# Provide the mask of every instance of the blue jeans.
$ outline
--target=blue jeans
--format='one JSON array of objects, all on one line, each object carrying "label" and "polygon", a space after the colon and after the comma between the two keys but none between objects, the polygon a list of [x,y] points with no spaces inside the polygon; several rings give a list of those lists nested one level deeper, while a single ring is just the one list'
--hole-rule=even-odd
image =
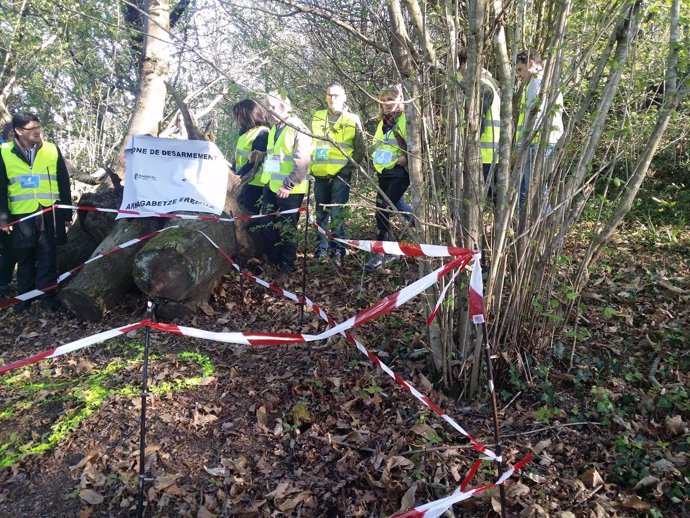
[{"label": "blue jeans", "polygon": [[[343,173],[342,171],[333,176],[321,177],[315,177],[314,192],[316,207],[316,221],[321,228],[328,229],[329,222],[334,236],[338,238],[345,238],[345,231],[344,222],[345,216],[344,207],[338,206],[325,207],[322,205],[337,204],[345,204],[349,201],[351,172]],[[317,250],[327,251],[330,243],[331,250],[335,253],[343,253],[344,247],[339,243],[329,240],[319,232],[317,232]]]},{"label": "blue jeans", "polygon": [[[538,144],[531,144],[527,151],[527,160],[523,170],[523,174],[520,187],[520,194],[518,206],[521,209],[526,200],[532,173],[535,164],[538,148]],[[545,149],[543,158],[544,162],[544,167],[547,167],[549,157],[552,153],[554,149],[555,144],[548,144]],[[545,207],[549,205],[546,197],[548,193],[548,184],[545,184],[544,191],[545,200],[544,201]]]},{"label": "blue jeans", "polygon": [[403,195],[395,205],[396,209],[401,212],[401,216],[410,224],[413,226],[415,225],[415,219],[413,213],[414,211],[411,205],[407,203]]}]

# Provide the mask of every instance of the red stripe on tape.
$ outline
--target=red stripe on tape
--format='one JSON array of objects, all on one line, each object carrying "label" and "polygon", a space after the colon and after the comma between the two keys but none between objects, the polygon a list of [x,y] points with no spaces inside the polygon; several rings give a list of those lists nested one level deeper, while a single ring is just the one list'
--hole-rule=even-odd
[{"label": "red stripe on tape", "polygon": [[31,364],[36,363],[50,356],[54,353],[56,349],[54,347],[53,349],[45,351],[33,356],[20,360],[11,363],[0,367],[0,375],[12,370]]}]

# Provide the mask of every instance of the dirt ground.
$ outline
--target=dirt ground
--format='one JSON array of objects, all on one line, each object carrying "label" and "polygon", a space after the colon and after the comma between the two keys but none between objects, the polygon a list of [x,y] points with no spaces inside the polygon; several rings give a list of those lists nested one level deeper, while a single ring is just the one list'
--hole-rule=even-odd
[{"label": "dirt ground", "polygon": [[[146,418],[146,517],[380,517],[445,496],[460,484],[477,455],[467,440],[422,405],[343,339],[304,345],[253,347],[224,344],[152,331]],[[505,458],[512,463],[533,452],[534,460],[506,484],[510,516],[581,516],[682,516],[688,506],[688,435],[687,372],[688,292],[687,247],[670,250],[676,260],[624,270],[618,266],[603,275],[604,300],[589,317],[592,338],[579,345],[576,373],[557,362],[528,382],[514,380],[503,368],[499,406]],[[141,382],[144,330],[0,376],[0,508],[1,517],[136,517],[140,446]],[[425,377],[425,332],[418,301],[392,315],[365,325],[354,334],[395,371],[429,397],[481,442],[493,449],[491,412],[486,396],[472,404],[447,398]],[[8,363],[70,341],[143,319],[144,298],[133,294],[100,324],[86,324],[64,315],[0,313],[0,362]],[[263,289],[229,275],[210,301],[214,313],[175,323],[215,331],[298,331],[299,307]],[[310,266],[309,295],[339,322],[417,277],[415,261],[400,261],[390,276],[363,277],[360,262],[349,256],[340,270],[329,264]],[[454,507],[452,516],[497,516],[498,492],[492,489]],[[495,480],[495,469],[486,462],[469,486],[477,487]],[[301,331],[314,332],[325,328],[315,315],[307,314]],[[640,311],[625,319],[630,303],[621,293],[634,293]],[[643,279],[664,276],[678,293]],[[615,324],[598,317],[602,307],[613,307]],[[297,292],[299,276],[275,281]],[[653,376],[666,392],[649,383],[649,366],[657,363]],[[660,347],[644,347],[645,336]],[[658,332],[663,323],[668,331],[664,340]],[[593,368],[603,358],[608,367]]]}]

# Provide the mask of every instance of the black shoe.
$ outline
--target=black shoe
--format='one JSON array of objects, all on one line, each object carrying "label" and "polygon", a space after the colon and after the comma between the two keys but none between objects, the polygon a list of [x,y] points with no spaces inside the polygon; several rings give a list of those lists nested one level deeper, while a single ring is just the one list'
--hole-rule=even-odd
[{"label": "black shoe", "polygon": [[51,299],[43,298],[45,299],[41,299],[40,305],[43,310],[46,311],[51,312],[55,312],[57,309],[54,299],[50,298]]},{"label": "black shoe", "polygon": [[280,268],[280,272],[284,274],[290,274],[295,272],[295,268],[294,265],[287,263],[281,263]]},{"label": "black shoe", "polygon": [[328,251],[325,249],[320,248],[315,251],[314,256],[315,258],[320,260],[324,260],[328,258]]},{"label": "black shoe", "polygon": [[30,301],[22,301],[18,303],[13,307],[14,314],[21,314],[25,312],[29,309],[30,305]]}]

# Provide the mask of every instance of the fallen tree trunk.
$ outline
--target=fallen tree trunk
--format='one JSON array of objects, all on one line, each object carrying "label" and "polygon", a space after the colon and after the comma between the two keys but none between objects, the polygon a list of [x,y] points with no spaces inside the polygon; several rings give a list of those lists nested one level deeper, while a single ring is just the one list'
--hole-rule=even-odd
[{"label": "fallen tree trunk", "polygon": [[[68,245],[58,247],[58,272],[66,272],[87,260],[98,246],[112,230],[115,222],[115,214],[93,211],[77,211],[76,218],[67,233]],[[108,171],[106,176],[101,180],[94,180],[100,183],[94,192],[85,192],[80,198],[76,205],[82,206],[117,209],[120,205],[122,193],[122,188],[118,178],[112,171]],[[82,174],[79,180],[83,182],[85,176],[92,177]]]},{"label": "fallen tree trunk", "polygon": [[[118,251],[111,255],[104,257],[85,266],[71,283],[59,293],[59,300],[63,306],[79,318],[90,321],[98,321],[103,317],[104,313],[115,306],[133,287],[133,281],[131,273],[133,257],[144,244],[143,242]],[[118,220],[110,233],[95,250],[94,255],[108,251],[116,246],[161,228],[162,220],[155,218],[140,218],[142,219]]]},{"label": "fallen tree trunk", "polygon": [[[156,236],[143,246],[134,259],[132,272],[136,286],[151,299],[158,301],[158,315],[164,318],[177,318],[201,309],[206,312],[210,311],[207,302],[210,294],[222,277],[231,269],[231,265],[211,243],[208,237],[227,254],[235,257],[242,247],[238,247],[236,234],[243,231],[230,222],[215,222],[191,220],[173,220],[166,224],[167,230]],[[229,188],[223,218],[237,212],[236,196],[239,182],[233,174],[229,180]]]}]

